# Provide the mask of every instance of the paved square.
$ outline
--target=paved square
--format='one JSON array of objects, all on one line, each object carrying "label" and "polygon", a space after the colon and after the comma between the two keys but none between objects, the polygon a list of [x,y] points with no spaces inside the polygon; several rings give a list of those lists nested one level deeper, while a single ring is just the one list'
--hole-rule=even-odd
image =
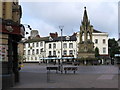
[{"label": "paved square", "polygon": [[116,75],[100,75],[102,76],[98,77],[98,80],[104,80],[109,79],[107,80],[114,79],[112,78]]},{"label": "paved square", "polygon": [[100,66],[78,66],[78,70],[75,74],[72,72],[68,72],[66,75],[65,73],[61,74],[60,72],[56,73],[56,71],[50,71],[49,75],[48,73],[47,75],[46,65],[38,65],[37,63],[35,64],[24,64],[24,66],[20,72],[20,83],[16,84],[13,88],[118,88],[118,67],[116,66],[111,66],[113,65],[107,66],[102,65]]}]

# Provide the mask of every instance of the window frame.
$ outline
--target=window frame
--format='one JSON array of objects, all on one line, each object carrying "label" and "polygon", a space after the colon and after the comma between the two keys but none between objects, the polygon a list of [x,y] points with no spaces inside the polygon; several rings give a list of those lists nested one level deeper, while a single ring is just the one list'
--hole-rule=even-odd
[{"label": "window frame", "polygon": [[51,43],[50,45],[49,43],[49,49],[53,48],[52,47]]},{"label": "window frame", "polygon": [[35,50],[33,48],[32,53],[33,56],[35,54]]},{"label": "window frame", "polygon": [[[69,54],[69,55],[73,55],[73,50],[69,50]],[[72,51],[72,54],[70,54],[71,52],[70,51]]]},{"label": "window frame", "polygon": [[39,49],[36,49],[36,54],[39,54]]},{"label": "window frame", "polygon": [[[69,43],[69,48],[73,48],[73,43]],[[71,45],[72,45],[72,46],[71,47]]]},{"label": "window frame", "polygon": [[103,44],[106,44],[106,40],[104,38],[103,40]]},{"label": "window frame", "polygon": [[95,39],[95,44],[98,44],[98,39]]},{"label": "window frame", "polygon": [[105,55],[106,51],[106,47],[103,47],[103,52]]},{"label": "window frame", "polygon": [[64,50],[63,53],[63,55],[67,55],[67,50]]},{"label": "window frame", "polygon": [[56,43],[53,43],[53,47],[55,50],[56,46]]},{"label": "window frame", "polygon": [[30,50],[28,50],[28,55],[30,55]]},{"label": "window frame", "polygon": [[36,47],[40,46],[39,45],[38,41],[37,43],[36,41]]},{"label": "window frame", "polygon": [[40,42],[40,47],[44,46],[43,45],[43,42]]},{"label": "window frame", "polygon": [[67,48],[67,43],[63,43],[63,48]]},{"label": "window frame", "polygon": [[50,50],[49,52],[49,56],[52,56],[52,52]]},{"label": "window frame", "polygon": [[53,54],[53,56],[56,56],[56,51],[54,49]]}]

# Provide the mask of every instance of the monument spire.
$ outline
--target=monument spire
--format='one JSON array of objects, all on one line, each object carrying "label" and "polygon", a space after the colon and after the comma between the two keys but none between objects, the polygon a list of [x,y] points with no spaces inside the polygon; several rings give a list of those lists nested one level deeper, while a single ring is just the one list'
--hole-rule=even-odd
[{"label": "monument spire", "polygon": [[84,12],[82,24],[80,27],[80,43],[77,45],[79,45],[78,56],[78,57],[89,58],[94,58],[95,57],[94,48],[94,42],[93,44],[92,39],[93,27],[94,26],[90,25],[90,21],[88,19],[86,7],[83,8],[85,9]]},{"label": "monument spire", "polygon": [[86,24],[89,22],[88,19],[86,7],[83,8],[86,10],[84,10],[83,23],[84,24],[88,25]]}]

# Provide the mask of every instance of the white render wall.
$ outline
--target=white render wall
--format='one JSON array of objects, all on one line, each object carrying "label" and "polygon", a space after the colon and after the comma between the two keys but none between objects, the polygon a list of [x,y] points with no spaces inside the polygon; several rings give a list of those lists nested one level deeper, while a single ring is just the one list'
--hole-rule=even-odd
[{"label": "white render wall", "polygon": [[[61,57],[61,42],[59,41],[57,42],[50,42],[46,43],[46,57],[50,56],[49,55],[49,51],[51,51],[51,55],[53,55],[53,51],[56,51],[56,55],[57,57]],[[62,51],[66,50],[67,51],[67,55],[69,55],[69,50],[73,50],[73,53],[74,57],[77,57],[77,42],[75,41],[63,41],[62,44]],[[69,43],[73,43],[73,48],[69,48]],[[67,43],[67,48],[63,48],[63,44],[66,43]],[[55,43],[56,44],[56,48],[53,48],[53,44]],[[49,44],[51,44],[51,49],[49,49]],[[63,51],[62,54],[63,56]]]},{"label": "white render wall", "polygon": [[[108,55],[108,33],[93,33],[92,41],[94,42],[94,48],[97,47],[99,48],[99,54],[102,55]],[[79,32],[77,32],[77,42],[78,44],[80,40],[79,37]],[[96,45],[95,43],[95,39],[98,39],[98,43]],[[106,48],[106,53],[103,53],[103,48]],[[104,38],[106,42],[104,45],[103,40]],[[83,38],[84,38],[84,37],[83,36]]]},{"label": "white render wall", "polygon": [[[108,34],[106,33],[93,33],[93,38],[94,46],[99,48],[99,54],[102,55],[108,55]],[[98,39],[98,44],[95,44],[95,39]],[[103,48],[106,48],[106,53],[103,53]],[[105,44],[103,43],[103,39],[105,39]]]},{"label": "white render wall", "polygon": [[[43,49],[43,51],[44,51],[45,46],[45,42],[43,41],[41,41],[41,42],[38,42],[38,47],[36,47],[37,42],[36,42],[30,43],[30,47],[29,48],[28,43],[25,43],[25,45],[24,52],[25,50],[24,55],[25,57],[27,62],[31,61],[30,62],[32,61],[37,62],[38,62],[40,57],[45,57],[45,52],[43,52],[41,52],[42,47]],[[36,51],[38,48],[39,53],[37,55]],[[34,54],[33,56],[32,51],[34,48]],[[30,50],[30,54],[28,54],[28,50]],[[43,44],[41,47],[40,44],[42,42]],[[34,47],[33,48],[33,43],[34,43]]]},{"label": "white render wall", "polygon": [[120,46],[120,39],[118,42],[118,46]]},{"label": "white render wall", "polygon": [[[38,47],[36,47],[36,44],[37,42],[36,42],[30,43],[31,49],[29,46],[28,48],[28,43],[25,43],[25,49],[24,47],[26,60],[28,62],[34,61],[32,62],[37,62],[41,60],[38,58],[48,57],[49,55],[49,51],[51,51],[51,55],[53,55],[53,51],[56,51],[56,55],[57,57],[61,57],[61,41],[55,42],[48,42],[44,43],[46,42],[44,41],[39,41],[38,44]],[[99,48],[99,54],[102,55],[108,55],[108,34],[106,33],[93,33],[93,39],[92,37],[94,44],[94,46]],[[62,47],[64,43],[67,43],[67,48],[62,48],[62,51],[67,50],[67,55],[69,55],[69,50],[73,50],[73,53],[74,57],[77,57],[78,48],[79,38],[79,33],[78,31],[76,38],[77,36],[77,41],[63,41],[62,43]],[[73,48],[69,48],[69,43],[73,43]],[[95,39],[98,39],[98,44],[95,44]],[[106,52],[104,54],[103,52],[103,48],[106,48]],[[56,48],[53,48],[53,44],[55,43],[56,44]],[[33,56],[32,52],[32,50],[33,48],[35,53]],[[37,48],[39,51],[39,52],[37,55],[36,52]],[[103,40],[104,38],[106,42],[104,45]],[[43,44],[43,46],[40,46],[40,43],[42,42]],[[51,49],[49,49],[49,44],[51,44]],[[28,50],[30,50],[30,55],[28,55]],[[41,50],[43,47],[43,52],[41,52]],[[34,47],[32,46],[33,44],[34,43]],[[31,59],[32,58],[34,59]]]}]

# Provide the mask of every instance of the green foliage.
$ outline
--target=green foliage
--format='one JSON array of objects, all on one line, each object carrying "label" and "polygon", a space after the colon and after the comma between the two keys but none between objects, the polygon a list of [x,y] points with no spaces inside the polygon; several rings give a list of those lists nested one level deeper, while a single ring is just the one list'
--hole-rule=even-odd
[{"label": "green foliage", "polygon": [[111,58],[115,56],[115,54],[119,52],[119,47],[117,41],[116,42],[115,38],[111,39],[109,39],[108,42],[108,46],[109,50],[108,51]]},{"label": "green foliage", "polygon": [[95,57],[99,57],[99,48],[97,46],[95,49]]},{"label": "green foliage", "polygon": [[22,55],[18,55],[18,60],[19,62],[23,62],[25,59],[26,58]]}]

